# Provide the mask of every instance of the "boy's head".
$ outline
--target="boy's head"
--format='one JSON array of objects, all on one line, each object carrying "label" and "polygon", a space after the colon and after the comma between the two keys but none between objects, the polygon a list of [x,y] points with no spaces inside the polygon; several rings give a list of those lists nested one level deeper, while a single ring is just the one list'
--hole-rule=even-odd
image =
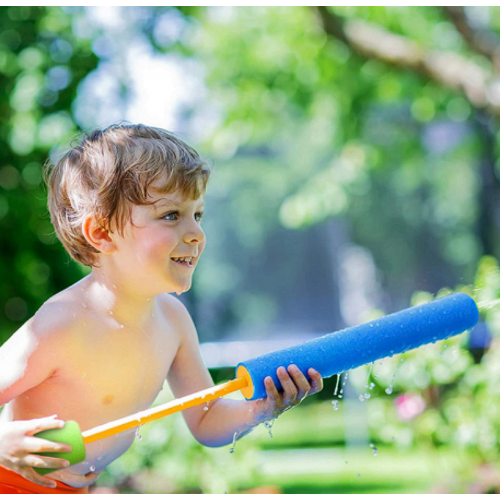
[{"label": "boy's head", "polygon": [[48,205],[52,223],[61,242],[72,257],[82,264],[93,267],[97,265],[99,251],[88,242],[82,231],[82,223],[90,214],[104,228],[112,232],[116,231],[122,235],[127,222],[131,222],[132,205],[152,205],[148,191],[152,183],[163,194],[178,192],[188,199],[195,200],[204,194],[209,176],[210,170],[195,150],[169,132],[159,128],[140,125],[113,125],[103,130],[96,130],[84,136],[79,145],[71,148],[55,165],[47,163],[46,178],[48,189]]}]

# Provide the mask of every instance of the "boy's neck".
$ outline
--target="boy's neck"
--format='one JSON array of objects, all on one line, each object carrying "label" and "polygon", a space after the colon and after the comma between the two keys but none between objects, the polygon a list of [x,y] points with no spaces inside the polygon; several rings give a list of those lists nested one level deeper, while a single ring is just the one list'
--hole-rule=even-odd
[{"label": "boy's neck", "polygon": [[122,280],[114,278],[100,268],[93,268],[91,274],[81,281],[86,297],[89,303],[87,305],[97,312],[112,317],[122,324],[133,327],[144,327],[150,324],[154,316],[155,296],[142,296],[135,290],[130,290]]}]

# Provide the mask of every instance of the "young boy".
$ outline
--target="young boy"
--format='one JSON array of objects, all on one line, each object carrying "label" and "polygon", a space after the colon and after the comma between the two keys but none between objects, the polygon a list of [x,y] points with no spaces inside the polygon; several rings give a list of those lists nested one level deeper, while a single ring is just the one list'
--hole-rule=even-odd
[{"label": "young boy", "polygon": [[[141,125],[117,125],[92,132],[50,169],[48,203],[52,222],[59,238],[71,256],[79,262],[92,268],[91,274],[48,300],[0,349],[0,406],[5,405],[0,415],[0,492],[86,493],[108,464],[124,453],[132,444],[135,434],[134,429],[87,445],[87,461],[68,467],[66,460],[39,456],[39,452],[68,451],[70,447],[34,437],[41,430],[62,427],[67,420],[76,420],[83,431],[149,408],[167,379],[176,399],[214,385],[200,354],[195,327],[185,307],[172,293],[179,295],[190,288],[194,270],[206,244],[201,224],[206,186],[210,172],[195,150],[167,131]],[[322,389],[322,377],[311,368],[308,373],[311,383],[294,365],[276,372],[284,390],[278,392],[270,376],[266,380],[267,398],[251,401],[217,399],[204,411],[203,405],[182,412],[193,437],[206,446],[221,446],[231,443],[235,432],[239,438],[261,423],[274,418],[306,397]],[[32,467],[60,469],[44,477],[36,473]]]}]

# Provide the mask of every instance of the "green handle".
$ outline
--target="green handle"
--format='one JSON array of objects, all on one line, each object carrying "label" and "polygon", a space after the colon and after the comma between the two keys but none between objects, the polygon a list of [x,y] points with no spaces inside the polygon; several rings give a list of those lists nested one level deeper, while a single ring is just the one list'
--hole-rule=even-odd
[{"label": "green handle", "polygon": [[[38,455],[64,459],[69,461],[72,465],[81,462],[85,459],[86,455],[85,447],[83,439],[78,423],[74,421],[65,421],[65,427],[60,429],[49,429],[35,434],[36,437],[55,442],[69,444],[73,449],[69,452],[45,452],[35,453]],[[58,468],[54,469],[42,468],[33,468],[39,475],[45,475],[58,470],[65,470]]]}]

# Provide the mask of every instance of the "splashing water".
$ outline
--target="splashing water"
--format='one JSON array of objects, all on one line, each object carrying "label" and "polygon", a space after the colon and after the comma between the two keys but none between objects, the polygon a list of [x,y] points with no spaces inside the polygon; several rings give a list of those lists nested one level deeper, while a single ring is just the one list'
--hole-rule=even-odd
[{"label": "splashing water", "polygon": [[136,430],[135,435],[138,439],[138,440],[142,440],[142,436],[139,433],[140,425]]},{"label": "splashing water", "polygon": [[335,411],[339,410],[338,401],[339,400],[333,400],[332,402],[333,408]]},{"label": "splashing water", "polygon": [[337,377],[336,386],[334,392],[334,396],[337,396],[339,385],[341,377],[341,374],[338,374]]},{"label": "splashing water", "polygon": [[233,454],[235,450],[235,446],[236,440],[238,433],[239,432],[235,432],[233,435],[233,438],[232,445],[229,451],[230,454]]},{"label": "splashing water", "polygon": [[399,369],[400,369],[401,365],[404,361],[404,359],[406,358],[402,357],[399,364],[394,373],[389,387],[385,389],[386,394],[391,395],[393,391],[393,386],[394,380]]},{"label": "splashing water", "polygon": [[368,388],[368,383],[370,379],[374,364],[374,362],[373,361],[370,365],[369,371],[368,373],[366,382],[365,387]]},{"label": "splashing water", "polygon": [[440,356],[443,356],[444,352],[447,347],[447,343],[446,342],[443,346],[443,350],[440,352]]},{"label": "splashing water", "polygon": [[481,309],[490,309],[500,304],[500,299],[496,299],[494,300],[484,300],[480,302],[477,303],[478,307]]},{"label": "splashing water", "polygon": [[372,448],[373,455],[376,456],[378,455],[378,450],[371,442],[370,444],[370,448]]},{"label": "splashing water", "polygon": [[268,421],[264,422],[264,426],[268,429],[269,433],[269,437],[272,438],[273,438],[273,435],[271,430],[276,420],[277,419],[275,419]]},{"label": "splashing water", "polygon": [[342,387],[340,391],[339,398],[343,398],[343,394],[345,386],[347,382],[349,372],[346,372],[345,375],[344,381],[342,385]]},{"label": "splashing water", "polygon": [[90,468],[91,473],[92,472],[95,472],[96,468],[93,464]]}]

